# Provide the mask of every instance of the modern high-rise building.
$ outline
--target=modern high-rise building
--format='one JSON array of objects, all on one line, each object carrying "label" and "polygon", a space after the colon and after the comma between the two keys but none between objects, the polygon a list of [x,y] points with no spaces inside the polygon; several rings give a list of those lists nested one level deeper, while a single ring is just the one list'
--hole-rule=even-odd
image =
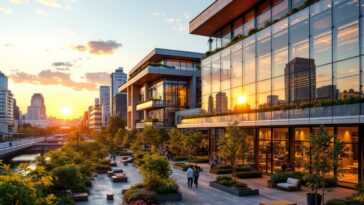
[{"label": "modern high-rise building", "polygon": [[157,48],[152,51],[135,66],[129,73],[129,80],[119,88],[119,92],[127,92],[128,105],[127,124],[127,128],[142,128],[148,125],[167,128],[175,126],[175,112],[198,107],[200,103],[200,90],[198,90],[200,82],[200,60],[203,55],[199,53],[162,49]]},{"label": "modern high-rise building", "polygon": [[89,128],[94,130],[101,131],[103,125],[102,122],[102,107],[98,98],[96,98],[94,104],[95,105],[90,106],[88,110],[88,126]]},{"label": "modern high-rise building", "polygon": [[289,162],[295,171],[309,171],[303,166],[311,160],[302,147],[310,146],[309,139],[310,135],[316,132],[321,124],[337,140],[344,142],[344,154],[340,156],[339,163],[340,174],[333,172],[329,173],[338,177],[339,185],[355,184],[364,179],[364,121],[363,87],[364,51],[364,1],[354,0],[339,1],[329,0],[310,1],[300,0],[217,0],[190,22],[190,33],[207,37],[210,49],[201,63],[202,87],[202,113],[184,118],[178,124],[177,128],[203,130],[208,133],[210,146],[209,151],[210,155],[217,155],[217,139],[224,135],[226,127],[235,121],[247,132],[246,140],[249,146],[245,163],[255,167],[265,173],[274,173],[280,171],[283,163]]},{"label": "modern high-rise building", "polygon": [[101,107],[102,115],[102,126],[106,126],[111,115],[111,108],[110,110],[111,103],[110,105],[111,101],[110,86],[100,86],[99,94],[100,94],[99,98]]},{"label": "modern high-rise building", "polygon": [[123,92],[119,92],[121,93],[117,93],[114,97],[113,95],[112,103],[113,103],[112,107],[114,108],[112,114],[112,116],[117,116],[121,118],[122,120],[126,122],[127,120],[127,93]]},{"label": "modern high-rise building", "polygon": [[[118,94],[118,90],[120,87],[122,85],[127,82],[127,74],[125,73],[124,72],[122,67],[120,67],[117,69],[110,75],[111,79],[111,114],[113,115],[118,112],[119,113],[122,111],[116,109],[118,108],[114,105],[118,105],[117,104],[114,100],[116,100],[115,96]],[[121,100],[121,97],[119,97],[119,100]],[[126,104],[126,99],[125,102],[124,104]],[[121,102],[119,101],[119,103],[123,103]]]},{"label": "modern high-rise building", "polygon": [[8,79],[6,75],[0,71],[0,133],[8,133],[12,131],[13,131],[14,121],[13,111],[13,107],[14,101],[12,92],[8,89]]},{"label": "modern high-rise building", "polygon": [[31,105],[27,107],[27,112],[24,119],[23,123],[30,124],[34,126],[42,127],[46,127],[47,125],[47,119],[45,101],[43,95],[40,93],[34,93],[31,99]]}]

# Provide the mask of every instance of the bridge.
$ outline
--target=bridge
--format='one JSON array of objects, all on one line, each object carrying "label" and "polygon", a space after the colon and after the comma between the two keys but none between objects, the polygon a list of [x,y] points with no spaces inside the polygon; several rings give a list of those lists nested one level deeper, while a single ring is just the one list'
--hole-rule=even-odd
[{"label": "bridge", "polygon": [[29,148],[35,146],[42,147],[46,146],[59,147],[63,145],[63,139],[61,139],[56,136],[53,136],[49,137],[37,137],[24,139],[20,140],[10,141],[0,143],[0,158],[18,151],[24,149]]}]

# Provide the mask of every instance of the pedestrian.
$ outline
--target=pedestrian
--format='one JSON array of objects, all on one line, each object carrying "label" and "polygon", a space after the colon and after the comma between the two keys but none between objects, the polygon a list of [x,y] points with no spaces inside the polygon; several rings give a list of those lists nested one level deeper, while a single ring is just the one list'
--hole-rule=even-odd
[{"label": "pedestrian", "polygon": [[114,153],[113,156],[112,155],[113,158],[114,163],[116,160],[116,155]]},{"label": "pedestrian", "polygon": [[9,142],[9,147],[12,147],[12,142]]},{"label": "pedestrian", "polygon": [[200,171],[200,167],[199,167],[196,165],[195,164],[193,172],[194,182],[196,189],[198,186],[198,182]]},{"label": "pedestrian", "polygon": [[192,189],[193,181],[193,172],[192,165],[190,165],[190,166],[187,170],[187,175],[188,183],[188,187],[191,187]]}]

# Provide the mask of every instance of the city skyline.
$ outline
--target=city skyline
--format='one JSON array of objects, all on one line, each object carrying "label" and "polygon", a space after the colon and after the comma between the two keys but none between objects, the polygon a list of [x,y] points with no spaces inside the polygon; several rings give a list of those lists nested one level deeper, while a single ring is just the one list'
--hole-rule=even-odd
[{"label": "city skyline", "polygon": [[[25,113],[32,94],[41,92],[46,100],[47,114],[59,118],[69,119],[81,117],[83,113],[92,102],[94,97],[98,97],[98,88],[102,85],[110,86],[110,74],[119,67],[123,67],[126,73],[145,55],[152,49],[156,47],[163,47],[200,52],[207,50],[207,38],[188,35],[188,22],[213,1],[207,0],[199,2],[178,0],[173,2],[160,0],[156,3],[145,0],[141,2],[119,1],[114,0],[106,2],[75,0],[49,0],[35,1],[25,0],[8,0],[0,2],[0,24],[5,26],[0,37],[0,70],[9,77],[9,86],[18,102],[21,111]],[[95,15],[100,9],[107,11],[103,16]],[[184,43],[182,47],[176,39],[183,39]],[[65,110],[73,112],[65,116]]]}]

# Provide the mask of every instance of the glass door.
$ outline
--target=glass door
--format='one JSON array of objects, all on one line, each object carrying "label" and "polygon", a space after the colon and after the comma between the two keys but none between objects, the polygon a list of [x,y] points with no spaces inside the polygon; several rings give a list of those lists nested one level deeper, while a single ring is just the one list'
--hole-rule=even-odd
[{"label": "glass door", "polygon": [[288,128],[274,128],[273,131],[273,171],[274,173],[282,171],[284,171],[291,166],[288,165],[289,161],[288,150]]},{"label": "glass door", "polygon": [[271,129],[267,128],[263,129],[259,129],[259,137],[258,156],[258,167],[260,171],[267,173],[271,173],[272,171],[272,143],[271,138],[272,140],[271,133]]}]

